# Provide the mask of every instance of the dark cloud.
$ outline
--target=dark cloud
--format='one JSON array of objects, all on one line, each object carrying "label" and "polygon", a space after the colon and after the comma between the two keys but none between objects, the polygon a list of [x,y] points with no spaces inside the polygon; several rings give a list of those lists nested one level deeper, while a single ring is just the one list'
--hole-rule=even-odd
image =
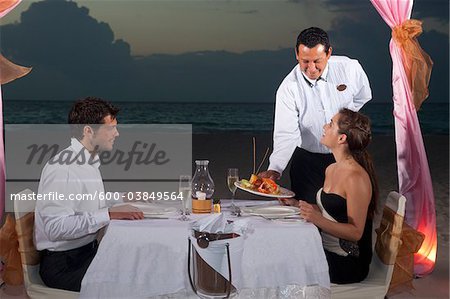
[{"label": "dark cloud", "polygon": [[295,58],[291,48],[277,51],[257,51],[238,54],[222,51],[211,51],[188,53],[180,55],[152,55],[140,60],[141,70],[141,75],[146,81],[145,85],[136,86],[139,94],[151,94],[153,99],[161,100],[182,101],[225,101],[248,102],[273,101],[276,90],[282,79],[295,64]]},{"label": "dark cloud", "polygon": [[425,32],[419,39],[420,43],[423,49],[430,55],[434,62],[429,88],[430,90],[430,100],[435,100],[448,103],[449,99],[449,85],[450,80],[449,75],[449,36],[435,31]]},{"label": "dark cloud", "polygon": [[114,35],[108,24],[96,20],[89,15],[89,10],[84,7],[78,7],[76,3],[57,0],[49,0],[31,4],[28,10],[21,14],[20,22],[12,24],[1,26],[1,48],[5,56],[13,58],[20,64],[33,66],[35,71],[22,81],[29,88],[14,90],[13,95],[21,97],[26,96],[32,91],[40,95],[45,91],[46,97],[59,99],[69,97],[75,92],[83,95],[98,90],[106,91],[110,85],[119,84],[127,74],[127,67],[132,61],[130,54],[130,46],[122,40],[114,40]]},{"label": "dark cloud", "polygon": [[96,95],[116,100],[227,101],[273,101],[276,88],[285,75],[295,63],[294,56],[291,49],[276,51],[259,51],[236,54],[223,51],[186,53],[181,55],[153,55],[146,57],[131,57],[129,45],[125,41],[114,40],[114,35],[108,24],[96,20],[90,16],[88,9],[79,6],[74,2],[48,0],[32,4],[29,9],[23,13],[18,23],[1,27],[1,38],[2,52],[8,57],[20,64],[33,66],[33,73],[26,77],[4,87],[5,98],[14,99],[48,99],[53,100],[72,99],[88,95]]},{"label": "dark cloud", "polygon": [[378,16],[375,10],[371,11],[367,9],[364,22],[360,22],[353,18],[346,18],[344,17],[336,19],[331,26],[333,29],[329,31],[330,40],[334,49],[334,54],[347,56],[359,60],[366,72],[370,80],[374,99],[380,101],[390,101],[392,96],[390,79],[391,69],[391,61],[389,57],[388,40],[390,36],[390,32],[388,27]]},{"label": "dark cloud", "polygon": [[254,14],[260,12],[257,10],[245,10],[247,11],[242,11],[239,13],[244,14]]},{"label": "dark cloud", "polygon": [[[439,19],[443,22],[448,23],[449,21],[449,0],[415,0],[414,3],[412,13],[412,18],[420,19],[430,17]],[[375,9],[370,1],[352,0],[324,0],[324,1],[330,10],[338,12],[347,12],[352,13],[352,17],[359,19],[365,15],[367,9]]]},{"label": "dark cloud", "polygon": [[[292,48],[273,51],[251,51],[239,54],[222,51],[210,51],[187,53],[179,55],[152,55],[145,57],[131,57],[129,45],[124,41],[114,39],[114,35],[108,24],[96,20],[89,15],[89,11],[73,2],[58,0],[48,0],[32,4],[22,15],[19,23],[1,26],[1,48],[4,55],[19,64],[34,66],[33,73],[2,88],[6,99],[69,100],[89,95],[101,96],[113,100],[184,101],[209,101],[270,102],[274,100],[276,89],[284,77],[296,63]],[[359,18],[336,18],[329,33],[336,53],[359,59],[371,81],[375,101],[391,102],[391,60],[388,48],[390,30],[373,7],[359,12]],[[435,63],[430,86],[432,101],[448,101],[448,67],[449,47],[448,36],[431,30],[421,36],[420,41]]]},{"label": "dark cloud", "polygon": [[369,1],[351,0],[323,0],[324,5],[326,5],[330,11],[339,12],[355,12],[362,11],[368,7],[368,6],[372,6],[370,2]]},{"label": "dark cloud", "polygon": [[430,17],[436,18],[448,24],[449,20],[449,0],[415,0],[412,13],[412,18],[420,19]]},{"label": "dark cloud", "polygon": [[[392,62],[389,51],[389,41],[391,37],[391,30],[381,18],[376,10],[373,8],[365,10],[359,12],[358,18],[342,17],[335,20],[329,33],[331,41],[334,46],[335,53],[345,55],[359,60],[368,74],[372,87],[374,99],[377,101],[390,101],[392,97],[392,85],[391,80],[392,66]],[[447,102],[449,97],[448,87],[449,77],[449,39],[448,35],[432,31],[423,33],[419,38],[419,41],[425,51],[431,56],[435,63],[430,83],[430,101]]]}]

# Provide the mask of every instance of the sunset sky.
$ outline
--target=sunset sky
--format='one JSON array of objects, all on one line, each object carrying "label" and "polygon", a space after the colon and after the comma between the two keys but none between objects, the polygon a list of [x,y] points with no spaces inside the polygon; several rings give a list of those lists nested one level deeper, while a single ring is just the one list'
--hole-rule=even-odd
[{"label": "sunset sky", "polygon": [[[294,40],[301,29],[312,26],[320,27],[326,30],[333,29],[333,25],[343,19],[352,19],[358,22],[370,21],[363,18],[368,9],[375,11],[368,0],[334,0],[329,1],[309,0],[256,0],[230,1],[212,0],[208,1],[200,0],[170,1],[136,0],[119,1],[113,0],[92,0],[88,1],[74,1],[80,6],[88,7],[91,17],[109,24],[117,39],[123,39],[131,45],[132,55],[145,55],[159,53],[181,54],[185,52],[211,50],[224,50],[238,53],[251,50],[273,50],[292,47]],[[448,0],[422,0],[417,2],[412,12],[424,21],[424,31],[434,30],[448,35]],[[36,2],[25,0],[3,20],[3,24],[19,21],[20,13],[28,9],[31,3]],[[378,30],[384,25],[381,19],[372,30]]]},{"label": "sunset sky", "polygon": [[[201,0],[177,1],[113,1],[109,0],[79,1],[49,0],[24,1],[2,20],[0,31],[0,47],[3,55],[17,63],[34,67],[30,75],[4,87],[8,99],[70,99],[91,94],[98,94],[115,99],[158,101],[198,101],[273,102],[275,92],[280,82],[295,64],[294,46],[298,33],[307,27],[318,26],[328,31],[335,54],[347,56],[359,60],[369,77],[376,102],[391,102],[391,63],[388,47],[391,31],[368,0],[341,0],[205,1]],[[430,101],[448,102],[449,62],[449,0],[415,0],[412,17],[422,20],[424,32],[419,39],[422,46],[432,57],[434,65],[430,86]]]}]

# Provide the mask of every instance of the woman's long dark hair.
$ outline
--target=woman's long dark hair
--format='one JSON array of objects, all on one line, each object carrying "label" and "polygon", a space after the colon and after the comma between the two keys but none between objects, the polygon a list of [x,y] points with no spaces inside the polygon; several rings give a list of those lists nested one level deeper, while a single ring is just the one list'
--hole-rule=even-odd
[{"label": "woman's long dark hair", "polygon": [[366,171],[369,175],[372,187],[372,195],[368,210],[368,215],[371,219],[376,209],[378,194],[378,185],[373,165],[372,159],[366,149],[372,138],[370,121],[368,117],[360,113],[344,108],[339,111],[340,116],[338,123],[339,133],[347,136],[347,141],[349,150],[352,156]]}]

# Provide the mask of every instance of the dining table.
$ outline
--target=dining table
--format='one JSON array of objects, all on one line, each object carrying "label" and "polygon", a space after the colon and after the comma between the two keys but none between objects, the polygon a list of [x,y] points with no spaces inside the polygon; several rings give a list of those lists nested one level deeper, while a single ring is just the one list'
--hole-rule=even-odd
[{"label": "dining table", "polygon": [[[188,264],[189,237],[192,241],[192,224],[211,214],[189,214],[190,221],[180,221],[178,212],[156,217],[149,217],[140,221],[112,220],[105,230],[96,254],[83,279],[79,298],[198,298],[189,281]],[[257,214],[243,212],[240,216],[233,216],[228,210],[230,200],[221,200],[223,217],[230,223],[234,221],[245,223],[244,233],[240,236],[243,246],[239,264],[232,265],[235,271],[239,271],[240,280],[237,292],[233,294],[233,298],[329,298],[331,293],[328,266],[322,245],[321,236],[316,226],[303,220],[299,216],[279,219],[268,219]],[[244,211],[248,206],[278,206],[278,201],[250,200],[235,200],[236,205]],[[177,203],[167,203],[167,206],[175,206]]]}]

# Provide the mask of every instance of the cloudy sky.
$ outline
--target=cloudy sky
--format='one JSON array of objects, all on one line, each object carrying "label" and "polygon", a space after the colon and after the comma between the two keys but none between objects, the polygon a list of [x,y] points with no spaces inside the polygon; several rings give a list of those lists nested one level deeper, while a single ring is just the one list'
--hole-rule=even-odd
[{"label": "cloudy sky", "polygon": [[[216,0],[212,1],[196,0],[173,1],[135,0],[120,1],[114,0],[91,0],[89,1],[75,1],[80,6],[88,7],[91,17],[109,24],[117,39],[123,39],[129,43],[132,55],[144,55],[160,53],[178,54],[186,52],[210,50],[225,50],[235,52],[242,52],[252,50],[273,50],[292,47],[293,41],[301,29],[312,26],[320,27],[326,30],[332,30],[336,21],[354,18],[361,22],[366,9],[374,10],[368,0],[339,0],[333,1],[303,0],[260,0],[226,1]],[[424,31],[436,30],[448,35],[448,1],[444,0],[417,1],[414,13],[424,21]],[[37,1],[25,1],[20,6],[3,20],[3,24],[20,21],[20,14],[29,8],[30,4]],[[384,26],[381,20],[375,26]]]},{"label": "cloudy sky", "polygon": [[[391,32],[368,0],[281,0],[209,1],[197,0],[169,1],[133,0],[121,1],[103,0],[66,2],[62,0],[25,1],[3,19],[0,33],[2,53],[17,63],[34,66],[34,70],[28,77],[4,87],[11,98],[62,99],[92,93],[132,100],[214,101],[273,101],[276,88],[295,63],[293,48],[298,32],[309,26],[322,27],[328,31],[336,53],[358,59],[368,73],[374,92],[374,99],[381,102],[390,100],[390,59],[387,47]],[[412,17],[424,20],[424,33],[420,39],[422,46],[433,58],[435,66],[430,87],[433,101],[448,101],[449,5],[448,0],[415,0]],[[177,81],[177,89],[172,85]]]},{"label": "cloudy sky", "polygon": [[[131,0],[125,1],[98,0],[94,1],[76,1],[79,5],[89,8],[91,16],[109,24],[117,37],[125,40],[131,45],[132,55],[145,55],[159,53],[179,54],[184,52],[210,50],[225,50],[235,52],[240,52],[252,50],[273,50],[290,47],[299,30],[312,24],[326,29],[330,29],[333,19],[344,14],[340,12],[334,13],[328,9],[326,3],[312,1],[288,2],[283,0],[271,1],[192,1],[159,1],[145,0],[135,1]],[[27,10],[32,1],[27,1],[7,17],[4,23],[11,23],[19,20],[21,11]]]}]

